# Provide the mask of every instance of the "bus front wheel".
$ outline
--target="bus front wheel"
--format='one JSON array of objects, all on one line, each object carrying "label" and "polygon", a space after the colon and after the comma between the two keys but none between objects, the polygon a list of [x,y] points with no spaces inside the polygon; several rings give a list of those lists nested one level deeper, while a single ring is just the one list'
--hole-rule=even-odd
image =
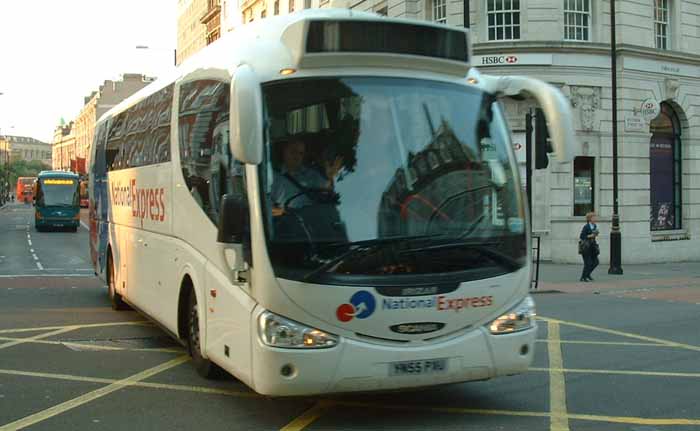
[{"label": "bus front wheel", "polygon": [[202,356],[201,351],[199,322],[197,300],[194,292],[190,292],[188,305],[187,334],[187,346],[197,373],[201,376],[208,379],[213,379],[220,378],[223,374],[223,370],[215,364]]},{"label": "bus front wheel", "polygon": [[112,255],[111,256],[111,252],[108,257],[108,292],[112,308],[112,309],[117,310],[125,310],[129,308],[127,304],[123,300],[120,294],[116,290],[116,285],[115,274]]}]

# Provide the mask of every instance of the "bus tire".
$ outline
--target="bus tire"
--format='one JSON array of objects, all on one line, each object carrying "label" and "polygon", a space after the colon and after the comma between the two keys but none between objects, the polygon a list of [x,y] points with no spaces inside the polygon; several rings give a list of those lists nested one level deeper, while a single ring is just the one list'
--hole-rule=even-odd
[{"label": "bus tire", "polygon": [[216,379],[222,377],[224,373],[222,369],[211,361],[203,357],[201,353],[199,322],[199,315],[196,296],[194,291],[190,291],[188,302],[187,315],[187,332],[186,336],[187,346],[197,373],[202,377],[209,379]]},{"label": "bus tire", "polygon": [[108,255],[107,282],[108,280],[108,293],[112,309],[117,311],[129,309],[128,305],[124,302],[120,294],[116,290],[116,284],[114,272],[114,268],[113,259],[110,251]]}]

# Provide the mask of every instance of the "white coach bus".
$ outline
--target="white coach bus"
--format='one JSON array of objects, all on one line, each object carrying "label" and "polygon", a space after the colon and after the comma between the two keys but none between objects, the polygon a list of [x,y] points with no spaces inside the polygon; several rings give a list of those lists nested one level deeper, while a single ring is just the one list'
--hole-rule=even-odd
[{"label": "white coach bus", "polygon": [[560,162],[570,160],[574,143],[571,111],[565,96],[546,83],[522,77],[484,77],[470,66],[470,48],[467,30],[427,22],[394,19],[343,10],[312,10],[244,25],[106,113],[97,123],[90,167],[90,246],[96,273],[105,280],[114,309],[131,306],[153,319],[186,345],[200,374],[209,377],[225,370],[261,394],[292,395],[405,388],[484,379],[524,372],[532,361],[536,331],[534,302],[528,294],[531,274],[528,217],[507,126],[497,97],[527,94],[537,100],[546,114],[555,155]]}]

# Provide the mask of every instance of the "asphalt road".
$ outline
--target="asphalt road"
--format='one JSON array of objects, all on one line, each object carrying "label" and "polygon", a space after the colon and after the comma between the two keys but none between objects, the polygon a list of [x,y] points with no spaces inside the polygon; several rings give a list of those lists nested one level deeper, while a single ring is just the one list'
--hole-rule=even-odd
[{"label": "asphalt road", "polygon": [[197,376],[180,346],[134,311],[116,312],[110,309],[104,286],[92,276],[87,249],[87,232],[83,227],[76,233],[36,233],[31,225],[31,208],[15,206],[0,210],[0,314],[0,431],[13,429],[62,430],[91,429],[324,430],[634,430],[700,430],[700,332],[697,328],[700,305],[688,302],[670,302],[592,293],[556,293],[535,295],[541,320],[535,361],[531,372],[518,376],[404,392],[300,398],[270,398],[257,395],[232,378],[209,382]]}]

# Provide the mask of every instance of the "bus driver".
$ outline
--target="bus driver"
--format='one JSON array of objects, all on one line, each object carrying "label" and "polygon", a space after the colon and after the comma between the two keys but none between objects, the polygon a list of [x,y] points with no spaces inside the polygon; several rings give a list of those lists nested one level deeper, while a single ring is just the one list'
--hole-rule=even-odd
[{"label": "bus driver", "polygon": [[325,178],[316,170],[304,165],[306,147],[305,142],[298,138],[292,138],[284,147],[282,157],[283,166],[275,174],[272,186],[271,197],[273,204],[273,216],[284,215],[284,206],[297,209],[310,205],[314,202],[309,196],[303,193],[304,189],[333,190],[334,179],[342,167],[342,158],[337,156],[333,162],[326,161],[324,165]]}]

